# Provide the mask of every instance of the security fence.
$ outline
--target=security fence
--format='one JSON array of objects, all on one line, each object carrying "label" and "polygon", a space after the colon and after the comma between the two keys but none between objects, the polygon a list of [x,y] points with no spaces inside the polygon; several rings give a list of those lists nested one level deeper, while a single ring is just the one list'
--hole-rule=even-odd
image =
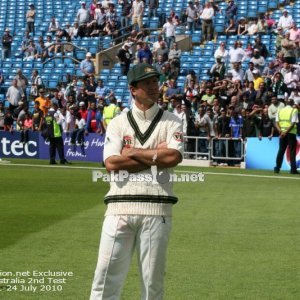
[{"label": "security fence", "polygon": [[245,143],[243,139],[239,138],[215,138],[188,136],[184,136],[184,159],[212,160],[218,162],[224,162],[228,163],[233,162],[240,162],[244,160],[245,154]]}]

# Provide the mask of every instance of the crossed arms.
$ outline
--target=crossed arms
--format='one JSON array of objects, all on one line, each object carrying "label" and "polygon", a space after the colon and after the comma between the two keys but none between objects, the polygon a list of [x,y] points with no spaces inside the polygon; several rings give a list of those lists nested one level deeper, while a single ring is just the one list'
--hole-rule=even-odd
[{"label": "crossed arms", "polygon": [[159,144],[156,149],[124,148],[123,147],[120,156],[114,155],[109,157],[105,160],[105,164],[107,171],[115,171],[126,170],[132,173],[141,171],[149,168],[153,165],[155,165],[159,168],[169,168],[174,167],[181,162],[182,158],[181,153],[175,149],[171,149],[167,148],[167,142],[162,142],[164,143]]}]

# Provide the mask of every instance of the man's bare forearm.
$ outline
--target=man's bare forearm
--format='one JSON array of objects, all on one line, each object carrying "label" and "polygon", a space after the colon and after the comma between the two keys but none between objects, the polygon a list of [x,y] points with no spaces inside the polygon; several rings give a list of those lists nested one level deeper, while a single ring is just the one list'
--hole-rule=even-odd
[{"label": "man's bare forearm", "polygon": [[172,149],[144,149],[132,148],[130,152],[128,152],[127,156],[141,163],[150,167],[153,165],[155,165],[160,168],[167,168],[174,167],[179,163],[180,163],[182,159],[181,155],[178,150]]},{"label": "man's bare forearm", "polygon": [[142,163],[127,156],[123,155],[119,156],[115,155],[116,156],[111,156],[105,160],[105,166],[107,170],[107,171],[111,172],[112,171],[118,171],[125,170],[131,173],[133,173],[141,171],[149,168],[148,166]]}]

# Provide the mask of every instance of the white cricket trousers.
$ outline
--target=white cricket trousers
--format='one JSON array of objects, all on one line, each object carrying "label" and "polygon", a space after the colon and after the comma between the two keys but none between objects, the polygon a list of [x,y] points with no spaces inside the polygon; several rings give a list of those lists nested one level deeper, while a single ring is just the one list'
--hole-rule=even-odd
[{"label": "white cricket trousers", "polygon": [[122,289],[130,264],[134,250],[136,249],[139,268],[141,275],[141,300],[159,300],[163,299],[163,285],[166,261],[166,255],[168,242],[172,224],[172,217],[152,216],[128,215],[115,215],[113,216],[106,216],[103,224],[99,252],[98,261],[95,272],[91,293],[90,300],[116,300],[120,299]]}]

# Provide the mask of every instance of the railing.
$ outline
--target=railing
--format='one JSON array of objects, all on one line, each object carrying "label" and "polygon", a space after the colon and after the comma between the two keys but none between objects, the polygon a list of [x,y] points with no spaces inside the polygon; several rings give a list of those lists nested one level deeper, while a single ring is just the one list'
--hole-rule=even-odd
[{"label": "railing", "polygon": [[245,151],[244,140],[240,138],[213,138],[193,136],[184,136],[184,159],[198,159],[220,161],[240,161],[244,160],[245,155]]}]

